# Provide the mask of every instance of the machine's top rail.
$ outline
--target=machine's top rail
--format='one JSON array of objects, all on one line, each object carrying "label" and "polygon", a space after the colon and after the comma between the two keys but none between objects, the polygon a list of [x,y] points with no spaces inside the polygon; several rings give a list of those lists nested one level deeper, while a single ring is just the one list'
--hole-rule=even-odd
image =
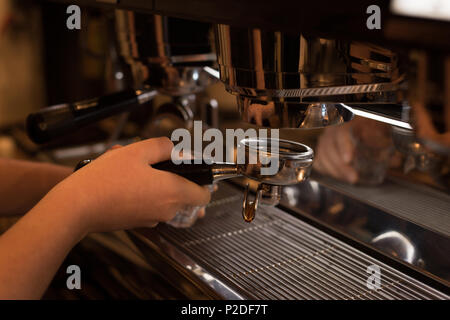
[{"label": "machine's top rail", "polygon": [[[245,27],[255,27],[274,31],[299,32],[316,36],[366,41],[384,44],[415,47],[436,48],[450,51],[450,22],[437,18],[433,19],[394,14],[391,11],[391,5],[395,0],[349,0],[341,2],[330,0],[309,1],[305,0],[294,1],[280,0],[275,1],[233,0],[222,1],[216,0],[202,0],[190,1],[187,5],[186,0],[72,0],[51,0],[84,6],[103,6],[143,11],[165,15],[214,23],[219,23]],[[381,29],[368,29],[367,21],[373,12],[367,8],[372,5],[380,7]]]}]

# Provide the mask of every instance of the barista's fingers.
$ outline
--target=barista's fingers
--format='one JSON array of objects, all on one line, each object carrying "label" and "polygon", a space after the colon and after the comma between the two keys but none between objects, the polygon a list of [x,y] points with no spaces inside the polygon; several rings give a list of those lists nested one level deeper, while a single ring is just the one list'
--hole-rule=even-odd
[{"label": "barista's fingers", "polygon": [[356,183],[358,179],[358,175],[355,169],[350,165],[345,162],[338,150],[337,143],[337,138],[334,136],[333,143],[328,147],[331,152],[328,153],[326,159],[324,159],[324,165],[332,168],[328,170],[332,170],[331,174],[335,177],[349,183]]},{"label": "barista's fingers", "polygon": [[334,176],[334,171],[333,166],[329,160],[328,159],[329,155],[327,147],[327,137],[325,136],[321,136],[319,140],[317,151],[317,156],[314,162],[314,166],[320,173]]},{"label": "barista's fingers", "polygon": [[316,172],[322,173],[322,168],[320,163],[320,159],[319,159],[316,157],[313,163],[313,170],[318,171]]},{"label": "barista's fingers", "polygon": [[351,184],[354,184],[358,182],[359,177],[357,171],[351,166],[347,165],[344,165],[343,164],[341,173],[345,181]]},{"label": "barista's fingers", "polygon": [[[205,206],[210,202],[211,196],[210,191],[192,182],[188,181],[189,185],[182,189],[184,189],[188,188],[185,193],[185,199],[184,199],[187,204],[194,206]],[[186,179],[180,177],[181,179],[186,180]]]},{"label": "barista's fingers", "polygon": [[158,222],[156,221],[152,222],[154,221],[150,222],[147,226],[149,228],[153,228],[157,226],[158,224]]},{"label": "barista's fingers", "polygon": [[169,138],[165,137],[161,137],[159,138],[153,138],[145,140],[129,145],[127,148],[133,149],[142,160],[149,164],[153,164],[164,161],[170,159],[173,147],[173,143]]},{"label": "barista's fingers", "polygon": [[319,145],[319,157],[326,158],[322,160],[330,160],[331,163],[335,168],[345,163],[344,162],[338,149],[338,144],[335,129],[330,127],[327,133],[326,131],[326,135],[322,136]]},{"label": "barista's fingers", "polygon": [[323,146],[323,141],[324,137],[322,135],[319,139],[315,153],[316,153],[316,156],[313,163],[313,168],[319,171],[320,173],[325,174],[327,173],[323,164],[323,160],[326,156],[327,155],[322,153],[324,153]]},{"label": "barista's fingers", "polygon": [[392,168],[399,168],[402,166],[403,162],[403,156],[400,152],[396,151],[391,158],[389,163],[389,167]]},{"label": "barista's fingers", "polygon": [[258,109],[256,109],[255,112],[255,121],[258,126],[262,126],[262,116],[263,116],[261,111]]},{"label": "barista's fingers", "polygon": [[342,179],[341,178],[340,174],[338,170],[339,170],[331,160],[330,160],[328,156],[323,156],[321,160],[321,163],[322,173],[326,174],[333,177],[333,178],[340,179]]},{"label": "barista's fingers", "polygon": [[357,172],[350,166],[345,163],[337,149],[337,144],[336,137],[333,132],[328,132],[328,134],[321,137],[318,147],[318,154],[317,159],[319,163],[315,167],[322,173],[327,174],[337,179],[343,180],[350,183],[354,183],[358,180]]},{"label": "barista's fingers", "polygon": [[322,173],[323,168],[322,167],[321,162],[321,158],[317,157],[314,160],[313,164],[313,168],[318,171]]},{"label": "barista's fingers", "polygon": [[339,152],[340,156],[345,164],[350,164],[352,161],[354,156],[355,146],[350,131],[345,129],[339,130],[340,129],[336,130],[336,134],[334,138],[336,142],[338,152]]},{"label": "barista's fingers", "polygon": [[113,146],[106,150],[105,153],[112,151],[116,149],[118,149],[122,147],[122,146],[117,144]]},{"label": "barista's fingers", "polygon": [[168,172],[160,171],[161,176],[161,180],[166,182],[171,189],[175,200],[180,209],[183,209],[186,205],[191,206],[204,206],[209,203],[211,195],[210,196],[210,191],[206,188],[188,180],[178,175]]},{"label": "barista's fingers", "polygon": [[201,218],[203,218],[205,215],[205,209],[204,207],[200,209],[199,209],[198,213],[198,217]]},{"label": "barista's fingers", "polygon": [[123,146],[121,145],[115,144],[117,145],[114,145],[110,148],[107,150],[110,151],[121,148]]},{"label": "barista's fingers", "polygon": [[319,143],[317,144],[317,148],[315,151],[316,155],[314,160],[313,163],[313,168],[319,171],[320,173],[325,174],[325,169],[323,165],[323,161],[322,159],[327,155],[323,155],[322,152],[322,147],[321,138],[319,138]]},{"label": "barista's fingers", "polygon": [[348,165],[344,164],[336,165],[336,158],[332,159],[331,157],[327,157],[322,159],[322,164],[325,172],[331,176],[335,178],[352,184],[356,183],[358,179],[358,175],[355,169]]}]

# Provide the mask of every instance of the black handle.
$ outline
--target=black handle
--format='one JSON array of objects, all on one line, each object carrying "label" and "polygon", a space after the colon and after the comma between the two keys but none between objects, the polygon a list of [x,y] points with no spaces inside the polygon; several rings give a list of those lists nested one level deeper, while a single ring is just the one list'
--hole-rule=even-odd
[{"label": "black handle", "polygon": [[[191,181],[200,185],[209,185],[213,183],[212,165],[209,165],[205,163],[199,164],[186,164],[182,163],[178,165],[174,164],[171,160],[167,160],[153,165],[151,166],[156,169],[171,172],[175,174],[179,175]],[[77,165],[74,170],[74,172],[80,169],[91,162],[91,160],[81,160]]]},{"label": "black handle", "polygon": [[26,122],[27,130],[28,135],[32,141],[39,144],[48,142],[63,135],[71,132],[79,128],[121,112],[123,112],[130,108],[139,104],[138,97],[135,90],[128,90],[109,95],[80,102],[64,104],[54,106],[46,108],[38,112],[29,115]]},{"label": "black handle", "polygon": [[168,171],[181,176],[187,179],[200,185],[209,185],[213,183],[213,176],[212,169],[213,165],[209,165],[205,163],[197,164],[186,164],[182,163],[178,165],[174,164],[171,160],[167,160],[156,164],[153,164],[152,167],[159,170]]}]

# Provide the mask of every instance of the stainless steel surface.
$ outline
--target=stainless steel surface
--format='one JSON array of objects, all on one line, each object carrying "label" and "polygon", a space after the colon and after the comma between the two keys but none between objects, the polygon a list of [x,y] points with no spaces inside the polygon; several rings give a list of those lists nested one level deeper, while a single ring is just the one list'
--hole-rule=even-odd
[{"label": "stainless steel surface", "polygon": [[[249,200],[249,186],[245,189],[242,207],[242,216],[246,222],[251,222],[254,218],[261,199],[264,205],[277,205],[280,197],[280,185],[291,185],[304,181],[308,178],[311,171],[314,153],[312,149],[303,144],[287,140],[270,138],[245,138],[239,142],[238,150],[236,154],[236,165],[231,164],[221,163],[212,165],[213,182],[239,176],[244,176],[258,182],[259,183],[254,200]],[[243,147],[245,151],[245,155],[241,151]]]},{"label": "stainless steel surface", "polygon": [[211,170],[213,177],[213,181],[216,182],[226,179],[228,179],[240,176],[239,168],[235,164],[223,163],[221,164],[214,164],[211,169]]},{"label": "stainless steel surface", "polygon": [[268,185],[262,184],[263,188],[263,192],[261,194],[260,204],[262,205],[266,205],[273,206],[278,204],[281,198],[281,194],[282,188],[281,186]]},{"label": "stainless steel surface", "polygon": [[450,155],[450,116],[450,54],[414,50],[410,52],[411,67],[408,76],[408,84],[409,88],[407,97],[408,101],[411,106],[412,117],[420,140],[426,147],[438,153],[446,155]]},{"label": "stainless steel surface", "polygon": [[194,121],[194,112],[193,107],[195,104],[196,95],[189,95],[181,98],[173,97],[171,102],[168,102],[161,105],[158,108],[154,113],[151,119],[147,125],[143,133],[144,137],[156,137],[165,136],[170,137],[173,131],[179,128],[184,128],[188,130],[192,129]]},{"label": "stainless steel surface", "polygon": [[242,214],[244,221],[248,222],[252,222],[255,217],[256,212],[259,205],[263,205],[272,206],[278,205],[281,198],[281,186],[277,185],[270,185],[262,183],[257,187],[255,196],[253,200],[249,200],[250,189],[249,184],[247,184],[244,193],[242,209]]},{"label": "stainless steel surface", "polygon": [[204,71],[203,66],[208,66],[215,62],[216,56],[212,50],[211,42],[209,34],[210,26],[209,24],[155,15],[123,10],[116,10],[116,32],[120,55],[124,58],[130,67],[135,87],[149,86],[156,89],[165,94],[178,96],[189,94],[203,90],[215,81],[208,72]]},{"label": "stainless steel surface", "polygon": [[378,187],[353,186],[330,178],[320,177],[319,181],[322,185],[333,188],[347,195],[390,213],[396,216],[403,218],[450,237],[450,195],[423,185],[411,183],[392,178],[388,179],[382,186]]},{"label": "stainless steel surface", "polygon": [[353,109],[342,104],[328,103],[297,103],[285,102],[281,103],[270,101],[264,101],[243,97],[242,100],[238,100],[238,106],[242,120],[254,125],[273,128],[283,128],[310,129],[339,124],[349,121],[354,118]]},{"label": "stainless steel surface", "polygon": [[[310,37],[300,34],[266,31],[254,28],[243,29],[227,25],[217,24],[215,28],[216,43],[220,76],[228,91],[236,95],[239,107],[243,120],[260,125],[273,127],[308,128],[322,127],[351,120],[352,116],[351,111],[341,106],[338,102],[356,103],[393,103],[398,102],[396,91],[400,89],[400,85],[404,78],[398,64],[398,55],[390,50],[373,45],[349,41]],[[327,106],[328,112],[321,119],[322,113],[313,113],[315,102],[320,102],[319,106]],[[335,119],[330,119],[330,114],[336,114]],[[316,116],[311,119],[311,113]]]},{"label": "stainless steel surface", "polygon": [[195,67],[185,66],[183,67],[166,67],[167,75],[163,77],[163,82],[159,84],[144,80],[144,83],[158,87],[160,92],[163,94],[175,96],[181,96],[199,92],[204,90],[209,86],[217,82],[215,78],[211,77],[209,73],[205,71],[203,67]]},{"label": "stainless steel surface", "polygon": [[[119,140],[121,134],[129,118],[130,112],[126,112],[120,115],[117,123],[106,144],[105,151],[112,147],[117,140]],[[136,94],[137,98],[139,104],[145,104],[153,100],[157,94],[157,90],[148,90],[145,89],[141,90],[136,90]]]},{"label": "stainless steel surface", "polygon": [[[373,258],[316,228],[276,208],[266,207],[251,226],[236,218],[240,209],[239,190],[222,183],[218,193],[208,207],[206,217],[189,229],[175,229],[162,224],[154,230],[147,229],[134,232],[134,240],[140,242],[143,250],[157,250],[167,256],[177,266],[186,271],[197,281],[207,285],[225,298],[274,299],[449,299],[450,297]],[[368,290],[366,283],[370,274],[366,271],[368,267],[375,264],[381,268],[381,288],[377,290]]]},{"label": "stainless steel surface", "polygon": [[406,156],[406,160],[404,163],[404,172],[406,173],[414,169],[417,169],[423,172],[427,172],[437,176],[445,159],[441,156],[424,147],[417,138],[414,131],[398,127],[392,126],[392,136],[394,145],[396,149]]},{"label": "stainless steel surface", "polygon": [[[312,149],[306,145],[291,141],[282,139],[264,138],[248,138],[239,142],[245,147],[245,162],[238,158],[238,164],[241,174],[247,177],[262,183],[273,185],[289,185],[298,183],[307,179],[311,171],[314,154]],[[273,164],[276,170],[271,169]]]},{"label": "stainless steel surface", "polygon": [[[243,29],[220,24],[215,26],[216,42],[221,77],[230,92],[247,96],[258,97],[282,98],[312,96],[332,96],[359,93],[393,91],[393,86],[383,87],[379,85],[398,81],[401,75],[397,63],[398,56],[392,51],[373,45],[329,39],[306,37],[300,34],[290,34],[279,32],[270,32],[259,29]],[[327,91],[316,90],[314,94],[307,94],[308,90],[301,89],[323,88],[332,87]],[[353,92],[350,87],[354,85],[373,85],[360,87]],[[337,91],[339,86],[345,86],[348,90]]]},{"label": "stainless steel surface", "polygon": [[[292,185],[306,180],[310,175],[314,154],[313,150],[309,147],[303,144],[283,139],[265,138],[245,138],[239,142],[238,151],[236,153],[236,163],[214,163],[210,161],[212,173],[215,181],[232,178],[238,176],[244,176],[261,183],[278,186],[283,185]],[[244,149],[245,153],[239,152],[239,148]]]},{"label": "stainless steel surface", "polygon": [[304,129],[310,129],[332,125],[338,125],[350,120],[351,119],[345,119],[341,112],[339,112],[339,105],[327,103],[313,103],[308,105],[301,123],[296,127]]},{"label": "stainless steel surface", "polygon": [[155,90],[136,90],[136,93],[139,104],[143,104],[151,101],[157,95],[157,91]]},{"label": "stainless steel surface", "polygon": [[[395,259],[406,261],[450,286],[450,234],[449,195],[427,187],[397,180],[389,179],[379,187],[352,186],[327,177],[313,175],[311,179],[300,185],[284,187],[280,206],[325,225],[369,246],[373,246]],[[412,248],[413,252],[405,254],[405,248],[406,252]]]}]

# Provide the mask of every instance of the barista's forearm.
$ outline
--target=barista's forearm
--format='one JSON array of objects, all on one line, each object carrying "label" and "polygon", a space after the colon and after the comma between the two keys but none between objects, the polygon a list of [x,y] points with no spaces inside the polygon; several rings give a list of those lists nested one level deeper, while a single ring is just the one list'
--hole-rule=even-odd
[{"label": "barista's forearm", "polygon": [[86,210],[80,205],[75,205],[67,200],[71,198],[52,191],[28,213],[0,237],[0,299],[38,299],[42,296],[60,265],[73,246],[82,239],[86,232],[83,228],[79,218],[81,216],[79,210]]},{"label": "barista's forearm", "polygon": [[0,215],[14,215],[23,214],[28,211],[52,188],[71,173],[71,168],[47,163],[41,163],[0,158]]}]

